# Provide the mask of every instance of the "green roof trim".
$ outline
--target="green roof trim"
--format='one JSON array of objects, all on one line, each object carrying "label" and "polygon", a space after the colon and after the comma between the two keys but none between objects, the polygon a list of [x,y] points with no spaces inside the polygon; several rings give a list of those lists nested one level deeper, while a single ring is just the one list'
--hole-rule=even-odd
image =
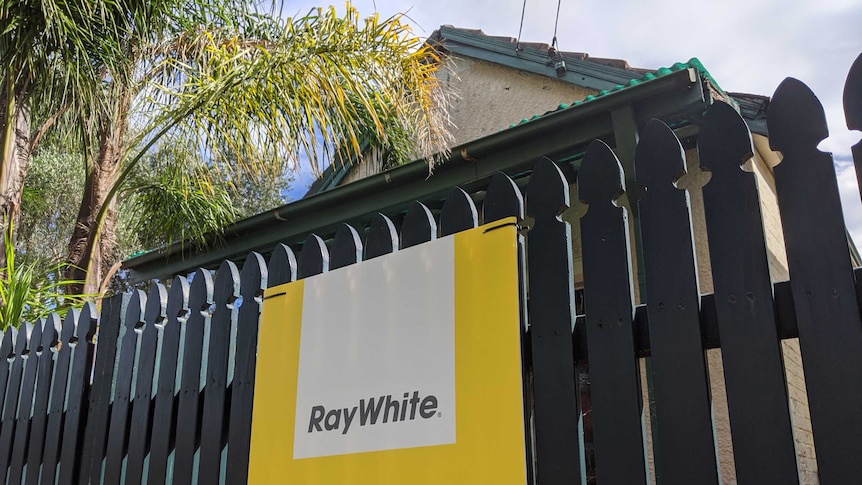
[{"label": "green roof trim", "polygon": [[710,82],[720,93],[726,94],[698,58],[695,57],[690,59],[687,63],[678,62],[669,67],[661,67],[652,72],[647,73],[637,79],[631,79],[627,83],[617,85],[610,89],[601,90],[595,95],[588,95],[582,100],[577,100],[569,104],[563,103],[559,104],[557,108],[546,112],[542,114],[536,114],[529,118],[523,118],[517,123],[512,124],[507,128],[511,128],[538,119],[548,114],[567,109],[589,102],[615,92],[663,77],[672,73],[688,69],[694,69]]}]

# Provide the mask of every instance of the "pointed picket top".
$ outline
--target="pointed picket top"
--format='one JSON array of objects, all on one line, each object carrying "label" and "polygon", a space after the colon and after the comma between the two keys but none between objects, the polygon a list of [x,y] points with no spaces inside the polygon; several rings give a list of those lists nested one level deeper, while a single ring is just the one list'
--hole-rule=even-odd
[{"label": "pointed picket top", "polygon": [[148,332],[155,329],[157,324],[162,324],[166,316],[166,308],[168,295],[165,287],[160,283],[154,283],[151,287],[147,297],[143,319],[145,323],[140,329],[141,332]]},{"label": "pointed picket top", "polygon": [[59,316],[55,313],[51,313],[44,319],[42,337],[39,352],[46,352],[57,351],[59,348],[59,335],[61,327],[61,321]]},{"label": "pointed picket top", "polygon": [[845,85],[843,96],[843,102],[847,127],[852,130],[862,130],[862,54],[860,54],[851,66]]},{"label": "pointed picket top", "polygon": [[699,158],[702,168],[708,169],[715,174],[736,173],[740,171],[740,166],[753,157],[754,152],[751,135],[744,120],[734,108],[724,102],[715,102],[708,108],[700,126],[700,130],[697,141]]},{"label": "pointed picket top", "polygon": [[80,311],[75,328],[74,344],[76,345],[83,341],[91,344],[95,344],[96,334],[96,324],[95,320],[98,315],[98,311],[93,302],[86,302]]},{"label": "pointed picket top", "polygon": [[267,269],[268,271],[268,287],[272,287],[297,280],[297,259],[292,249],[285,244],[279,243],[274,249],[270,257]]},{"label": "pointed picket top", "polygon": [[171,325],[175,322],[179,323],[184,322],[188,315],[189,291],[189,284],[187,279],[182,276],[175,276],[171,283],[166,306],[166,319],[161,323],[165,326]]},{"label": "pointed picket top", "polygon": [[625,190],[623,170],[619,161],[609,146],[600,140],[594,140],[586,150],[578,172],[578,191],[580,199],[591,207],[595,205],[612,205],[613,201],[621,195]]},{"label": "pointed picket top", "polygon": [[36,356],[38,350],[41,345],[44,323],[43,319],[40,319],[32,325],[28,324],[28,333],[25,352],[22,355],[26,357],[31,357]]},{"label": "pointed picket top", "polygon": [[365,247],[365,261],[382,255],[391,253],[398,250],[398,234],[392,221],[385,215],[379,213],[373,216],[366,238]]},{"label": "pointed picket top", "polygon": [[236,264],[228,260],[224,260],[217,271],[214,286],[214,303],[220,308],[227,306],[229,309],[240,293],[240,275]]},{"label": "pointed picket top", "polygon": [[685,171],[685,163],[684,152],[678,139],[671,128],[658,119],[651,119],[643,131],[635,153],[635,169],[639,182],[646,186],[646,193],[643,197],[650,197],[650,192],[658,190],[664,191],[671,190],[677,190],[673,185]]},{"label": "pointed picket top", "polygon": [[8,327],[3,333],[2,341],[0,341],[0,358],[5,358],[7,361],[12,359],[16,355],[17,329],[13,327]]},{"label": "pointed picket top", "polygon": [[527,214],[535,218],[537,223],[541,220],[555,219],[563,212],[570,207],[570,200],[567,182],[562,172],[554,162],[544,156],[534,167],[526,191]]},{"label": "pointed picket top", "polygon": [[459,187],[454,187],[450,191],[446,198],[442,211],[440,219],[440,224],[441,236],[447,236],[462,231],[472,229],[478,225],[478,213],[475,205],[472,199],[464,190]]},{"label": "pointed picket top", "polygon": [[75,308],[70,308],[66,313],[63,319],[60,334],[60,342],[62,342],[62,346],[68,346],[74,338],[75,330],[80,314],[80,310]]},{"label": "pointed picket top", "polygon": [[519,220],[524,218],[524,200],[520,190],[515,182],[503,172],[498,172],[492,176],[483,203],[483,223],[485,224],[509,217],[517,217]]},{"label": "pointed picket top", "polygon": [[247,256],[241,270],[240,277],[240,293],[244,302],[249,302],[255,299],[259,300],[262,296],[263,290],[267,287],[268,273],[266,263],[262,255],[256,252],[250,252]]},{"label": "pointed picket top", "polygon": [[136,331],[140,332],[144,324],[144,317],[146,310],[146,294],[141,290],[134,290],[129,300],[126,311],[125,318],[125,325]]},{"label": "pointed picket top", "polygon": [[329,268],[329,253],[324,240],[315,234],[310,234],[306,240],[300,253],[297,265],[297,278],[301,279],[326,272]]},{"label": "pointed picket top", "polygon": [[30,337],[33,332],[33,325],[28,323],[22,323],[20,327],[18,327],[18,339],[15,343],[15,355],[23,357],[27,355],[29,351]]},{"label": "pointed picket top", "polygon": [[330,257],[330,269],[332,270],[356,263],[362,261],[362,244],[361,239],[357,231],[353,227],[344,222],[336,233],[332,245]]},{"label": "pointed picket top", "polygon": [[189,307],[191,311],[191,316],[196,313],[201,313],[208,310],[209,303],[213,301],[213,280],[209,271],[200,267],[194,274],[192,282],[189,291]]},{"label": "pointed picket top", "polygon": [[433,215],[428,207],[418,201],[414,201],[405,216],[401,229],[400,240],[402,249],[410,247],[436,239],[437,235],[437,225]]},{"label": "pointed picket top", "polygon": [[774,94],[767,110],[767,126],[769,135],[770,147],[774,150],[783,152],[804,149],[811,149],[817,146],[819,142],[828,137],[828,131],[824,109],[819,100],[807,85],[796,79],[788,77],[779,85]]}]

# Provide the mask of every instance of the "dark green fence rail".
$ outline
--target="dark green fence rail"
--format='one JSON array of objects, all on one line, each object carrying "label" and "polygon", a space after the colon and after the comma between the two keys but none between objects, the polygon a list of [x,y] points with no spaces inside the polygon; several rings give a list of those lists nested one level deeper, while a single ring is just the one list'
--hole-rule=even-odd
[{"label": "dark green fence rail", "polygon": [[[252,252],[240,267],[226,260],[215,273],[201,269],[188,279],[177,275],[169,285],[104,299],[99,315],[94,305],[2,333],[0,355],[0,483],[178,483],[244,483],[247,477],[259,315],[263,289],[352,264],[507,217],[532,220],[519,239],[526,284],[522,293],[528,309],[523,331],[529,481],[543,485],[582,483],[648,483],[651,472],[661,484],[719,483],[705,349],[721,348],[738,483],[799,483],[799,476],[780,341],[799,337],[821,484],[852,484],[862,476],[862,328],[858,297],[862,290],[853,273],[831,156],[815,148],[827,134],[822,106],[804,84],[788,78],[777,90],[767,115],[771,142],[784,156],[774,173],[791,277],[790,282],[771,282],[755,175],[739,168],[752,154],[751,137],[742,119],[728,104],[714,104],[699,122],[698,148],[702,166],[713,174],[703,191],[714,294],[700,293],[689,199],[675,184],[685,169],[684,153],[672,129],[656,119],[643,128],[635,156],[636,178],[647,187],[637,204],[646,304],[635,305],[630,226],[624,209],[614,202],[626,189],[621,165],[610,148],[598,140],[586,151],[577,175],[580,195],[589,208],[579,222],[584,263],[584,315],[576,316],[570,226],[558,216],[570,205],[568,181],[551,159],[536,161],[523,196],[517,184],[500,172],[472,195],[454,187],[438,211],[415,201],[398,227],[388,215],[376,214],[366,228],[345,225],[325,239],[311,234],[296,258],[293,248],[279,244],[268,260]],[[862,61],[858,60],[848,80],[847,117],[854,128],[862,115]],[[645,426],[640,358],[651,357],[653,426]],[[653,472],[647,462],[647,433],[656,452]],[[582,417],[592,412],[586,443]],[[581,396],[589,396],[589,410],[582,410]]]}]

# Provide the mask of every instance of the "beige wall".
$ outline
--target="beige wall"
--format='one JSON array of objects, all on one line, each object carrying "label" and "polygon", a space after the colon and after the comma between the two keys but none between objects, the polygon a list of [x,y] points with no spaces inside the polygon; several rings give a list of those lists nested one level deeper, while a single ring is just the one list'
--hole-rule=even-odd
[{"label": "beige wall", "polygon": [[450,72],[441,72],[441,81],[452,93],[454,98],[449,113],[453,123],[454,147],[507,128],[523,119],[555,109],[562,103],[570,104],[597,92],[540,75],[526,72],[496,64],[468,58],[453,58]]},{"label": "beige wall", "polygon": [[[472,141],[508,128],[522,119],[557,109],[561,103],[570,104],[598,91],[592,90],[537,74],[530,73],[473,58],[450,58],[449,68],[438,71],[441,83],[452,95],[449,113],[453,138],[452,147]],[[382,162],[376,154],[366,155],[339,184],[343,185],[382,171]]]}]

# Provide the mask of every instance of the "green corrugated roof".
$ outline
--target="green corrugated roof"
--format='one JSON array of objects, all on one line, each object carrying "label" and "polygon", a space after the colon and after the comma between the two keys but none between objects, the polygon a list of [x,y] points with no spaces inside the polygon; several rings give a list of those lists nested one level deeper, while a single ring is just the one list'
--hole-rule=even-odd
[{"label": "green corrugated roof", "polygon": [[575,107],[611,93],[619,91],[666,75],[675,72],[690,68],[695,69],[708,79],[715,88],[724,93],[723,91],[715,80],[699,60],[696,57],[691,59],[686,63],[676,63],[669,67],[662,67],[652,72],[645,74],[639,78],[630,80],[625,84],[616,85],[612,89],[599,91],[596,95],[588,95],[584,99],[575,101],[570,104],[562,103],[555,109],[539,114],[534,115],[530,118],[523,118],[517,123],[513,123],[508,127],[511,128],[531,121],[554,112]]}]

